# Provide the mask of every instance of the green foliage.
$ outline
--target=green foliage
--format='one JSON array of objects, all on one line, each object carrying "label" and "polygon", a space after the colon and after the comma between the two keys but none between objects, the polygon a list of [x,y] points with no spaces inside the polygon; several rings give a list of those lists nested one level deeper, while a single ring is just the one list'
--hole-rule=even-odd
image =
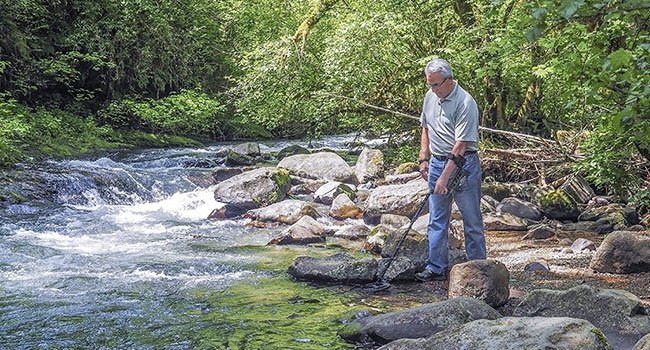
[{"label": "green foliage", "polygon": [[207,137],[214,139],[232,135],[233,131],[226,119],[226,108],[218,99],[213,98],[199,90],[185,90],[161,99],[145,99],[141,100],[125,99],[114,102],[105,109],[98,113],[100,123],[127,130],[138,130],[156,133],[167,133],[181,135]]}]

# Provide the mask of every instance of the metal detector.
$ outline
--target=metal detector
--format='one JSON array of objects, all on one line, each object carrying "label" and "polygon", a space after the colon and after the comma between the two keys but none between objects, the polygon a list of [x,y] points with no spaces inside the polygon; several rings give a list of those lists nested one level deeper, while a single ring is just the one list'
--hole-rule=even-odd
[{"label": "metal detector", "polygon": [[[411,219],[409,225],[401,237],[393,254],[390,258],[384,269],[379,274],[376,282],[370,283],[363,287],[363,290],[372,293],[383,291],[388,289],[392,286],[389,281],[385,279],[385,274],[388,270],[396,257],[408,233],[411,229],[414,223],[420,215],[429,197],[434,189],[430,189],[416,212]],[[454,161],[457,167],[447,185],[448,193],[447,195],[451,195],[452,191],[461,191],[463,186],[467,179],[468,174],[463,168],[465,159],[461,156],[457,156],[456,159],[449,158]]]}]

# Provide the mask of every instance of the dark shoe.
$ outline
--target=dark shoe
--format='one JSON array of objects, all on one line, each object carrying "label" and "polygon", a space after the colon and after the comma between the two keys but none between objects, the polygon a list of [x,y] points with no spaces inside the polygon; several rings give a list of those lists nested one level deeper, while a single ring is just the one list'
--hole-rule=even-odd
[{"label": "dark shoe", "polygon": [[431,281],[439,281],[446,280],[447,277],[445,273],[439,274],[433,272],[427,269],[426,269],[421,272],[415,274],[415,278],[420,281],[422,282]]}]

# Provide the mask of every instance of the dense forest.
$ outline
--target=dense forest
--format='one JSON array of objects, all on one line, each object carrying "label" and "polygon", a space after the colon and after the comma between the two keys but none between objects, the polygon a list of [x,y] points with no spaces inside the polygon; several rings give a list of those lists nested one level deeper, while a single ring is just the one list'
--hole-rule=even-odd
[{"label": "dense forest", "polygon": [[314,0],[310,1],[242,0],[0,0],[0,163],[6,166],[44,155],[65,156],[114,147],[179,145],[193,141],[278,138],[311,138],[330,133],[358,131],[373,135],[393,135],[390,156],[398,160],[416,158],[418,122],[405,116],[418,116],[425,90],[423,67],[433,56],[449,59],[457,79],[478,101],[481,112],[481,126],[555,139],[564,134],[578,141],[581,153],[574,166],[604,192],[622,194],[648,194],[650,151],[650,4],[642,0],[484,0],[422,1]]}]

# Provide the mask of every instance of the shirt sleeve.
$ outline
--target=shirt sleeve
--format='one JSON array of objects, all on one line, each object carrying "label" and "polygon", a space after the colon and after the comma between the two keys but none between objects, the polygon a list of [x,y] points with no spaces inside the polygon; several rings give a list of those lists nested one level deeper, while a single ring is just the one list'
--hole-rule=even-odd
[{"label": "shirt sleeve", "polygon": [[422,111],[420,117],[420,125],[422,128],[426,128],[427,127],[426,116],[425,112],[427,107],[427,102],[428,100],[426,94],[424,100],[423,98],[423,102]]},{"label": "shirt sleeve", "polygon": [[455,124],[455,139],[458,141],[465,141],[478,142],[478,108],[474,98],[470,98],[463,101],[465,102],[458,105],[457,118]]}]

